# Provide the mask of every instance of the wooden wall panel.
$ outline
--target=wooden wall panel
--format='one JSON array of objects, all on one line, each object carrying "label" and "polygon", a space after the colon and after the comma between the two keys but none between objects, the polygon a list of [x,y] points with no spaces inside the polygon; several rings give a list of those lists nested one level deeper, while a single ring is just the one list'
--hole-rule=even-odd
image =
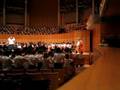
[{"label": "wooden wall panel", "polygon": [[41,25],[42,24],[47,26],[55,24],[53,25],[57,25],[58,21],[58,2],[57,1],[59,0],[31,0],[31,4],[30,9],[31,7],[30,12],[30,20],[29,18],[30,25]]},{"label": "wooden wall panel", "polygon": [[101,24],[96,24],[94,29],[93,32],[93,48],[98,48],[99,45],[101,41]]},{"label": "wooden wall panel", "polygon": [[68,12],[70,13],[65,13],[63,17],[64,17],[64,24],[76,22],[76,13],[74,12]]},{"label": "wooden wall panel", "polygon": [[22,15],[9,14],[7,15],[6,16],[6,23],[9,24],[24,24],[24,14]]}]

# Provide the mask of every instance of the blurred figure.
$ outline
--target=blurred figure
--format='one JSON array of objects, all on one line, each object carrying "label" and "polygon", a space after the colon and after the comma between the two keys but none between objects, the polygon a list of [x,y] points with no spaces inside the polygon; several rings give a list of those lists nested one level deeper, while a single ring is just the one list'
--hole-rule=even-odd
[{"label": "blurred figure", "polygon": [[15,39],[13,36],[11,36],[6,40],[8,41],[8,45],[14,45],[16,40]]},{"label": "blurred figure", "polygon": [[80,39],[79,39],[76,44],[76,53],[79,54],[83,54],[84,50],[84,45],[82,40]]},{"label": "blurred figure", "polygon": [[7,40],[8,48],[7,46],[8,50],[7,53],[10,53],[7,55],[13,55],[14,52],[16,39],[12,36],[10,36],[10,38],[9,36]]}]

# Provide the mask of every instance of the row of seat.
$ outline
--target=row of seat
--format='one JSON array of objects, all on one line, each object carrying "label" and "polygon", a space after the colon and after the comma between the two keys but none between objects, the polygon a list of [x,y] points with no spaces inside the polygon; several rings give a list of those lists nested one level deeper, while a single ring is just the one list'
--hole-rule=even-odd
[{"label": "row of seat", "polygon": [[[40,34],[40,35],[53,34],[59,33],[60,31],[59,27],[55,26],[50,26],[52,27],[46,26],[40,26],[42,25],[37,26],[33,26],[25,27],[22,25],[5,25],[7,26],[0,25],[0,34],[16,34],[25,35]],[[76,27],[76,24],[72,24],[74,25],[66,25],[64,28],[64,32],[70,32],[74,30],[84,30],[86,26],[85,25],[81,25],[78,27]]]},{"label": "row of seat", "polygon": [[[1,69],[0,74],[0,82],[4,83],[6,79],[7,80],[9,80],[7,81],[11,80],[10,82],[14,84],[14,81],[17,80],[18,80],[17,83],[20,79],[21,81],[19,82],[23,85],[24,85],[22,81],[24,80],[28,80],[24,82],[27,82],[28,84],[32,83],[33,81],[36,82],[36,81],[40,82],[42,80],[47,80],[47,84],[49,80],[49,89],[39,89],[42,90],[56,90],[56,88],[57,88],[65,82],[65,78],[67,78],[64,76],[69,76],[69,74],[70,73],[66,72],[70,70],[68,68],[64,68],[62,69],[42,69],[39,71],[36,69],[29,69],[25,71],[22,69],[14,69],[10,71],[2,71]],[[20,90],[25,90],[21,88],[23,87],[21,86],[22,87],[18,87],[22,89]],[[33,90],[35,89],[31,89],[29,90]],[[35,86],[31,87],[32,88]],[[13,89],[16,90],[18,89]],[[25,89],[28,90],[30,89]],[[27,88],[29,88],[28,86]],[[41,88],[40,86],[39,88]],[[5,88],[4,90],[6,90]],[[30,83],[29,82],[30,80]]]}]

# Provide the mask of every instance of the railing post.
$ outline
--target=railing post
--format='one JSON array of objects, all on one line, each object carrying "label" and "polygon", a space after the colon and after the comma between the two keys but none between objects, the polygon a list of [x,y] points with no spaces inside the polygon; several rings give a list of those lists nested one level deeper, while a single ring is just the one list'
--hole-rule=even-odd
[{"label": "railing post", "polygon": [[3,0],[3,26],[7,25],[6,24],[6,0]]},{"label": "railing post", "polygon": [[78,25],[79,21],[79,16],[78,18],[79,13],[78,8],[78,0],[76,0],[76,27]]},{"label": "railing post", "polygon": [[25,13],[24,11],[25,19],[24,25],[25,27],[25,31],[27,27],[27,0],[25,0]]}]

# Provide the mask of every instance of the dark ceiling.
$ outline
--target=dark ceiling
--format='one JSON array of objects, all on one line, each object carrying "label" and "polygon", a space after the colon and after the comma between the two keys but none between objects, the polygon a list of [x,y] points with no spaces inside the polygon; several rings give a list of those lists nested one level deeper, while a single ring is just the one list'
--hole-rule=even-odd
[{"label": "dark ceiling", "polygon": [[[6,6],[8,11],[8,12],[12,12],[21,13],[24,11],[25,0],[6,0]],[[70,11],[75,11],[76,7],[76,0],[60,0],[60,9],[61,13],[72,12]],[[92,0],[78,0],[78,4],[79,10],[80,11],[86,8],[91,7],[92,4],[91,3]],[[0,7],[2,11],[3,3],[5,0],[0,0]],[[28,0],[28,4],[30,1],[32,0]]]},{"label": "dark ceiling", "polygon": [[[7,12],[9,12],[19,14],[23,14],[25,9],[25,0],[0,0],[0,15],[2,14],[3,8],[3,2],[6,1],[6,8]],[[105,0],[108,1],[107,9],[104,14],[105,16],[109,16],[111,12],[111,16],[113,13],[114,15],[119,14],[120,16],[120,10],[118,10],[120,7],[120,0]],[[75,11],[76,9],[76,0],[60,0],[60,9],[61,13],[65,13]],[[78,0],[78,2],[79,12],[80,12],[87,8],[92,7],[92,1],[94,0],[83,0]],[[95,4],[98,4],[96,3],[102,1],[100,0],[95,0],[93,1],[95,1]],[[31,1],[31,0],[26,0],[28,1],[28,5]]]},{"label": "dark ceiling", "polygon": [[[60,8],[61,12],[66,12],[75,11],[76,9],[76,0],[60,0]],[[78,5],[79,11],[80,11],[87,8],[92,6],[92,0],[78,0]]]}]

